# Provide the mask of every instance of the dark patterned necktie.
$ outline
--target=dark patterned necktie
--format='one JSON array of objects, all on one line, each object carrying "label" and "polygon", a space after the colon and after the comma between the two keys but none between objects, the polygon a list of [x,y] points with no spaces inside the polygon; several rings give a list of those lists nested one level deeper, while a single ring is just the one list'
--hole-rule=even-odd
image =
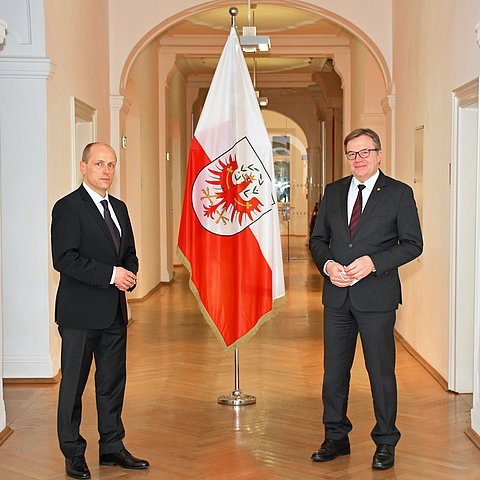
[{"label": "dark patterned necktie", "polygon": [[101,203],[104,209],[104,218],[108,228],[110,232],[116,248],[117,254],[119,253],[120,247],[120,235],[119,231],[114,222],[111,216],[108,206],[108,200],[103,200],[99,203]]},{"label": "dark patterned necktie", "polygon": [[352,212],[349,226],[350,234],[352,237],[354,233],[360,219],[362,211],[362,191],[365,187],[365,185],[359,184],[358,187],[358,192],[357,196]]}]

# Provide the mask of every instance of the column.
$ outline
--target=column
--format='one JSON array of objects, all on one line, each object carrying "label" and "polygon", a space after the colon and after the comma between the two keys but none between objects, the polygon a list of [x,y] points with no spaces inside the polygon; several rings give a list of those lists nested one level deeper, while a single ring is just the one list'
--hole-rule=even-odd
[{"label": "column", "polygon": [[319,147],[311,147],[307,147],[308,165],[308,211],[309,216],[313,210],[315,203],[319,202],[321,192],[322,180],[322,172],[324,167],[322,165],[321,151]]},{"label": "column", "polygon": [[[342,82],[343,96],[343,130],[344,128],[343,137],[344,137],[351,131],[351,98],[352,94],[351,81],[351,71],[350,54],[349,50],[344,52],[339,52],[334,54],[334,68],[341,78]],[[350,174],[348,163],[345,158],[343,158],[342,169],[342,176]]]},{"label": "column", "polygon": [[[473,393],[473,407],[471,411],[471,429],[475,438],[473,438],[477,446],[480,446],[480,299],[480,289],[479,285],[480,273],[480,269],[477,265],[476,269],[476,285],[474,327],[474,342]],[[476,216],[477,234],[476,232],[477,246],[476,248],[477,258],[480,251],[480,213],[479,209],[480,205],[479,189],[480,183],[480,169],[477,168],[477,212]],[[477,108],[477,157],[480,157],[480,110]],[[476,27],[477,41],[480,48],[480,22]],[[480,96],[480,86],[477,92],[477,100]]]},{"label": "column", "polygon": [[[0,440],[3,432],[6,426],[6,414],[4,401],[3,394],[3,321],[2,308],[0,308]],[[0,49],[5,40],[7,23],[4,20],[0,19]],[[2,289],[2,283],[1,281],[2,273],[1,256],[0,258],[0,305],[4,306],[3,305],[3,300],[1,295]],[[1,224],[1,202],[0,204],[0,226]],[[0,231],[0,253],[1,251],[1,229]],[[0,150],[1,148],[1,137],[0,139]],[[0,188],[1,186],[1,176],[0,178]],[[1,190],[0,192],[0,200],[1,198]],[[1,131],[1,124],[0,129]]]},{"label": "column", "polygon": [[170,153],[167,149],[168,97],[168,79],[175,65],[176,54],[159,52],[159,74],[158,78],[159,92],[159,163],[160,207],[160,280],[163,282],[170,282],[173,277],[173,268],[172,247],[175,236],[172,231],[172,209],[171,205],[172,197],[172,170],[170,162]]},{"label": "column", "polygon": [[125,149],[122,145],[122,138],[125,133],[125,117],[128,113],[130,108],[130,103],[121,95],[110,95],[110,142],[116,153],[117,157],[117,167],[114,182],[110,190],[113,195],[125,200],[126,185],[125,162]]},{"label": "column", "polygon": [[0,136],[1,222],[2,244],[1,249],[3,312],[3,378],[53,378],[59,371],[58,358],[52,358],[50,351],[50,333],[55,328],[49,306],[49,280],[50,264],[49,233],[50,215],[47,196],[47,114],[46,83],[51,73],[51,63],[48,58],[0,57]]}]

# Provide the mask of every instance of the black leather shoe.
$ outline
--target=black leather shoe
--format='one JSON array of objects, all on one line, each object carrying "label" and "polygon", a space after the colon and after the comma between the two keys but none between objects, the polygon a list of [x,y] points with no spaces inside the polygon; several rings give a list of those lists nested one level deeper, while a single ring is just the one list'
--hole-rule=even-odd
[{"label": "black leather shoe", "polygon": [[126,449],[123,449],[118,452],[109,454],[100,454],[99,461],[100,465],[109,466],[119,466],[123,468],[130,469],[145,469],[149,466],[149,462],[145,460],[139,459],[132,456]]},{"label": "black leather shoe", "polygon": [[381,444],[377,446],[376,451],[374,455],[372,464],[372,468],[377,469],[388,469],[394,466],[395,454],[395,447],[391,445]]},{"label": "black leather shoe", "polygon": [[77,479],[90,479],[91,475],[86,462],[84,456],[76,456],[70,457],[65,459],[66,472],[67,476]]},{"label": "black leather shoe", "polygon": [[337,457],[342,455],[346,455],[350,454],[350,445],[348,439],[344,440],[340,440],[326,439],[322,444],[319,450],[312,454],[311,459],[316,462],[323,462],[333,460]]}]

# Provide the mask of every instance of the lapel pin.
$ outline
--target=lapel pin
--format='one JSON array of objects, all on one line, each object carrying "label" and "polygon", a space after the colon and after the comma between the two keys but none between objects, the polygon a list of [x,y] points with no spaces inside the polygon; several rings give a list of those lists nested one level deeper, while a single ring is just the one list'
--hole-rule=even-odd
[{"label": "lapel pin", "polygon": [[377,187],[377,191],[380,191],[382,189],[379,187]]}]

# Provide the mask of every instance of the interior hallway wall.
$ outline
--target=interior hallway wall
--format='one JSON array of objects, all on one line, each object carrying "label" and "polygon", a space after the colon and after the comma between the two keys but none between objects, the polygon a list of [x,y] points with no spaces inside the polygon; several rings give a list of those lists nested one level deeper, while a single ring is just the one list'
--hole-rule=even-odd
[{"label": "interior hallway wall", "polygon": [[[384,153],[381,167],[385,174],[391,174],[390,161],[391,152],[386,133],[386,120],[385,115],[382,109],[382,104],[388,93],[378,65],[364,43],[354,37],[351,42],[352,86],[351,129],[366,127],[371,128],[378,133],[382,142],[382,148]],[[345,158],[346,170],[349,173],[348,163]]]},{"label": "interior hallway wall", "polygon": [[2,374],[4,378],[21,376],[32,377],[49,377],[55,374],[58,365],[50,354],[50,314],[48,277],[49,273],[47,178],[47,158],[46,119],[47,113],[46,84],[52,73],[51,60],[46,56],[45,37],[45,14],[43,0],[29,0],[22,3],[0,0],[0,10],[3,19],[9,24],[5,42],[0,51],[0,137],[2,248],[1,252],[2,282],[3,360]]},{"label": "interior hallway wall", "polygon": [[[3,392],[3,312],[3,307],[1,275],[0,273],[0,433],[6,428],[6,413]],[[6,31],[5,29],[7,25],[5,21],[0,17],[0,51],[2,50],[6,35]],[[0,252],[2,251],[1,246],[1,231],[0,234]],[[2,272],[1,257],[0,258],[0,272]],[[0,158],[0,173],[1,171],[1,156]],[[0,153],[1,151],[1,137],[0,139]],[[0,225],[1,223],[1,212],[0,214]],[[0,203],[0,213],[1,211],[1,201]],[[1,176],[0,178],[0,186],[1,184]],[[1,189],[0,191],[0,198],[1,196]],[[0,127],[0,133],[1,131],[1,125]]]},{"label": "interior hallway wall", "polygon": [[[47,0],[45,4],[45,37],[47,54],[55,66],[54,75],[47,83],[47,137],[48,159],[48,196],[47,200],[49,217],[54,203],[60,198],[79,186],[72,181],[80,160],[75,156],[73,150],[73,137],[72,96],[91,106],[97,113],[97,140],[109,142],[109,62],[108,37],[108,0],[87,0],[80,2],[67,2],[60,0]],[[49,268],[50,340],[50,353],[55,362],[55,374],[59,368],[60,341],[54,321],[54,307],[59,275],[52,267],[48,249]]]},{"label": "interior hallway wall", "polygon": [[158,73],[158,50],[154,41],[148,47],[143,50],[136,60],[131,71],[130,79],[131,83],[126,98],[131,105],[130,110],[126,117],[127,132],[126,167],[127,176],[126,181],[127,200],[132,221],[140,265],[137,288],[128,296],[132,298],[142,298],[160,283],[160,239],[159,152],[159,89],[165,86],[159,86]]},{"label": "interior hallway wall", "polygon": [[187,83],[185,78],[181,71],[175,68],[168,80],[168,93],[167,98],[168,102],[167,109],[168,113],[167,136],[167,142],[168,162],[170,162],[172,175],[172,181],[171,190],[172,194],[171,207],[171,228],[173,233],[172,252],[172,258],[175,263],[179,263],[176,251],[178,240],[178,235],[184,192],[188,154],[191,139],[187,137],[187,125],[192,119],[187,116],[186,95],[186,89]]},{"label": "interior hallway wall", "polygon": [[394,57],[394,82],[396,86],[396,177],[413,186],[414,172],[414,136],[416,126],[424,125],[423,204],[429,208],[423,214],[424,253],[419,259],[402,268],[404,306],[399,311],[397,329],[412,347],[418,352],[446,379],[448,374],[450,242],[450,199],[449,170],[452,148],[452,91],[477,77],[480,71],[480,53],[475,36],[474,27],[480,20],[480,3],[476,0],[453,1],[415,0],[395,0],[393,9]]}]

